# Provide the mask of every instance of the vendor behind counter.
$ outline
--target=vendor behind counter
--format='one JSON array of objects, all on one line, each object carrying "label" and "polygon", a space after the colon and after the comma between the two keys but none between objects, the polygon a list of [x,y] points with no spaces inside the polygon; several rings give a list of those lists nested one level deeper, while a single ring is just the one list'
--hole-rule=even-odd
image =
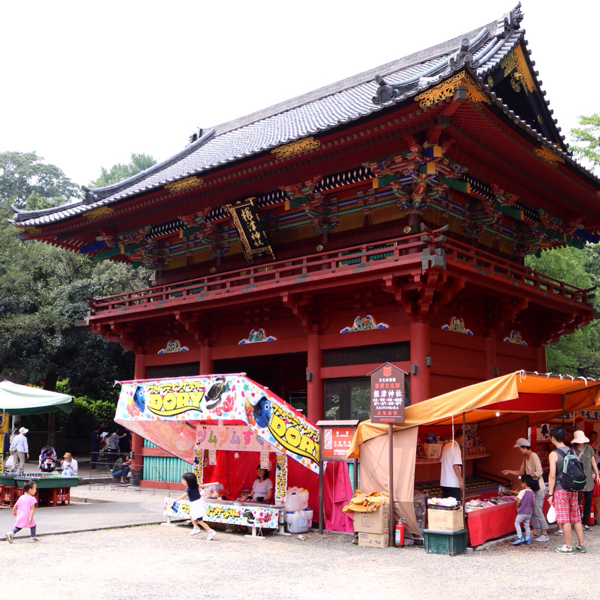
[{"label": "vendor behind counter", "polygon": [[274,489],[273,484],[269,477],[270,473],[269,469],[265,469],[258,465],[257,468],[257,479],[253,482],[251,495],[248,500],[260,502],[270,503],[272,502]]}]

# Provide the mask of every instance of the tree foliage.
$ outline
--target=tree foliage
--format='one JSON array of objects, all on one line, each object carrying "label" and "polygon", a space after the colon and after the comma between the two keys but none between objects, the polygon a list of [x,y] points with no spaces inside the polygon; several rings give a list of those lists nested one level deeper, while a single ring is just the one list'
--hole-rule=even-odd
[{"label": "tree foliage", "polygon": [[[62,170],[55,166],[43,163],[43,159],[34,152],[25,153],[17,152],[1,152],[0,157],[0,203],[12,202],[20,208],[38,209],[61,204],[77,197],[80,193],[76,185],[72,183]],[[31,204],[27,207],[27,199],[32,198]]]},{"label": "tree foliage", "polygon": [[156,162],[151,156],[144,154],[137,154],[133,153],[131,156],[131,162],[125,165],[118,163],[114,165],[109,169],[102,167],[100,176],[97,179],[90,183],[90,187],[95,188],[103,187],[117,183],[126,179],[153,166]]},{"label": "tree foliage", "polygon": [[[548,371],[568,375],[600,378],[600,322],[596,320],[569,335],[563,336],[555,343],[548,345],[546,353]],[[588,289],[600,284],[600,245],[588,245],[582,250],[566,248],[544,251],[539,258],[528,256],[527,265],[531,268],[557,279],[584,289]],[[593,300],[593,310],[598,311],[600,307],[600,299],[596,296]]]},{"label": "tree foliage", "polygon": [[[115,379],[130,378],[133,371],[133,355],[76,323],[84,320],[88,311],[88,298],[115,294],[148,286],[152,273],[142,269],[135,270],[125,264],[108,261],[96,263],[91,258],[38,242],[19,242],[18,231],[7,222],[12,215],[9,205],[10,197],[1,197],[0,202],[0,370],[7,372],[20,371],[22,382],[38,383],[43,381],[46,389],[53,389],[59,379],[68,379],[69,394],[90,397],[95,400],[115,400],[117,392],[113,385]],[[48,199],[58,188],[31,191],[26,202],[42,202]],[[4,171],[7,188],[14,191],[21,188],[23,194],[31,190],[23,179],[17,186]],[[67,180],[62,182],[65,193],[76,188]],[[14,156],[19,153],[3,153]]]},{"label": "tree foliage", "polygon": [[579,120],[580,128],[571,129],[571,134],[574,140],[581,145],[572,145],[573,152],[579,156],[588,159],[592,164],[592,168],[600,168],[600,113],[595,113],[590,116],[580,116]]}]

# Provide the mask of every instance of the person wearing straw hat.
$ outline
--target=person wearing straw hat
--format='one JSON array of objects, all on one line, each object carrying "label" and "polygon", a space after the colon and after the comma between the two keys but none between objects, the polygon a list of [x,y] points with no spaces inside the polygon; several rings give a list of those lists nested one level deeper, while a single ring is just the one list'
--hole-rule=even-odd
[{"label": "person wearing straw hat", "polygon": [[77,460],[73,458],[71,452],[66,452],[63,457],[63,459],[61,462],[62,473],[63,477],[76,477],[78,473],[78,464]]},{"label": "person wearing straw hat", "polygon": [[[532,508],[532,522],[534,533],[537,537],[533,538],[538,542],[546,542],[550,540],[547,534],[548,524],[543,512],[543,505],[547,490],[543,477],[543,469],[538,455],[531,450],[529,439],[519,438],[513,447],[519,449],[523,457],[523,462],[519,471],[503,470],[502,474],[506,476],[509,475],[519,476],[527,474],[533,477],[538,483],[538,489],[534,490],[535,497],[534,504]],[[539,530],[539,535],[534,532]]]},{"label": "person wearing straw hat", "polygon": [[[587,443],[590,441],[581,430],[576,430],[571,445],[576,455],[582,464],[586,478],[586,485],[584,489],[581,493],[583,496],[583,518],[582,522],[584,531],[590,531],[589,520],[591,508],[594,486],[596,482],[600,482],[600,476],[596,462],[594,449]],[[594,474],[592,477],[592,470]],[[579,499],[581,502],[581,495]]]}]

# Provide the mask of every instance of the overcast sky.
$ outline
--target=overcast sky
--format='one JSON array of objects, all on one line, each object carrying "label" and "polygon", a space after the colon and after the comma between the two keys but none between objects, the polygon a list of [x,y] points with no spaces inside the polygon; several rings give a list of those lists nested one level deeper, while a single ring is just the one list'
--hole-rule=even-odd
[{"label": "overcast sky", "polygon": [[[99,175],[101,167],[129,161],[131,153],[146,153],[161,161],[182,150],[196,126],[209,128],[450,39],[493,21],[514,7],[517,0],[400,0],[356,1],[326,0],[230,2],[176,0],[34,1],[8,2],[1,3],[2,28],[0,50],[2,56],[0,110],[0,151],[35,151],[49,163],[57,165],[77,184],[87,184]],[[597,67],[600,1],[523,0],[524,26],[533,58],[563,134],[575,127],[579,116],[600,112],[600,79]]]}]

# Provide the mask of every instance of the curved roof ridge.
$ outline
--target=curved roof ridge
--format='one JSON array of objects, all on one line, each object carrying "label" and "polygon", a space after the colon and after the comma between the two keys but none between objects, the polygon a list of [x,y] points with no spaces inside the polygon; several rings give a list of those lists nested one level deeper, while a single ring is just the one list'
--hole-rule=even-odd
[{"label": "curved roof ridge", "polygon": [[214,137],[216,129],[212,128],[202,133],[199,138],[177,153],[157,164],[152,166],[145,170],[117,183],[99,188],[90,188],[82,185],[82,189],[86,192],[85,204],[100,200],[124,190],[129,187],[148,177],[153,175],[167,168],[193,152],[205,144]]},{"label": "curved roof ridge", "polygon": [[384,76],[456,52],[464,38],[467,37],[471,40],[486,29],[493,30],[498,24],[498,19],[489,24],[436,45],[384,64],[317,89],[238,118],[221,124],[214,127],[218,136],[269,118],[344,91],[373,80],[378,75]]}]

